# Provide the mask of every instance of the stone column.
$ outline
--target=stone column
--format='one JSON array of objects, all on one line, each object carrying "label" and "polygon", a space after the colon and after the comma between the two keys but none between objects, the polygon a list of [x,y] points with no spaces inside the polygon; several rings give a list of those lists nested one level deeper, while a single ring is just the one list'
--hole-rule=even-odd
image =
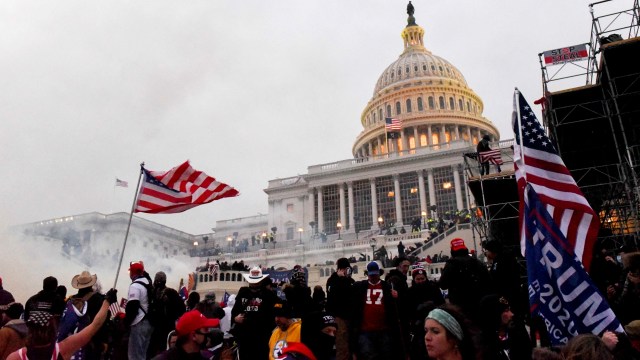
[{"label": "stone column", "polygon": [[454,187],[455,191],[456,201],[457,210],[459,210],[463,209],[463,202],[461,188],[461,183],[459,177],[458,165],[454,165],[453,169]]},{"label": "stone column", "polygon": [[473,141],[471,133],[471,127],[469,126],[467,126],[467,135],[469,140],[468,140],[470,144],[473,144]]},{"label": "stone column", "polygon": [[482,138],[482,134],[480,129],[478,127],[477,131],[477,135],[478,143]]},{"label": "stone column", "polygon": [[432,125],[428,125],[427,142],[427,146],[433,145],[432,136]]},{"label": "stone column", "polygon": [[317,226],[318,232],[322,232],[324,229],[323,208],[323,186],[322,188],[321,186],[317,188],[318,198],[318,216],[317,214],[318,219]]},{"label": "stone column", "polygon": [[440,128],[440,143],[442,144],[446,143],[446,128],[445,124],[442,124]]},{"label": "stone column", "polygon": [[459,125],[455,125],[454,127],[455,131],[455,140],[460,140],[460,138]]},{"label": "stone column", "polygon": [[418,128],[419,127],[415,126],[413,127],[414,137],[414,143],[415,149],[419,148],[420,146],[420,140]]},{"label": "stone column", "polygon": [[401,133],[402,149],[405,154],[408,154],[409,152],[408,139],[408,135],[406,134],[404,128],[403,130],[402,128]]},{"label": "stone column", "polygon": [[339,211],[340,215],[340,219],[339,220],[343,227],[343,229],[346,229],[346,215],[345,198],[344,183],[341,182],[339,185],[339,205],[340,207]]},{"label": "stone column", "polygon": [[372,155],[371,150],[371,145],[369,142],[365,144],[365,146],[366,156],[370,156]]},{"label": "stone column", "polygon": [[313,221],[315,222],[315,198],[314,194],[315,190],[314,188],[310,188],[309,190],[308,188],[308,202],[307,207],[308,205],[309,221],[302,227],[306,227],[307,223]]},{"label": "stone column", "polygon": [[352,180],[347,182],[348,192],[348,204],[349,220],[347,229],[350,231],[355,232],[356,228],[355,217],[354,203],[353,190],[353,184]]},{"label": "stone column", "polygon": [[396,224],[399,226],[403,226],[402,206],[401,202],[401,198],[399,178],[399,174],[395,174],[393,175],[394,187],[394,195],[396,215]]},{"label": "stone column", "polygon": [[419,170],[418,172],[417,170],[418,177],[419,193],[421,214],[424,210],[426,213],[427,209],[426,192],[424,181],[424,175],[423,170]]},{"label": "stone column", "polygon": [[375,230],[378,226],[377,221],[378,216],[377,205],[377,198],[376,185],[375,178],[370,178],[371,203],[372,223],[371,230]]},{"label": "stone column", "polygon": [[[433,175],[433,171],[429,169],[427,174],[428,176],[429,197],[429,205],[436,205],[435,187]],[[429,213],[432,214],[429,216],[433,217],[433,212]]]}]

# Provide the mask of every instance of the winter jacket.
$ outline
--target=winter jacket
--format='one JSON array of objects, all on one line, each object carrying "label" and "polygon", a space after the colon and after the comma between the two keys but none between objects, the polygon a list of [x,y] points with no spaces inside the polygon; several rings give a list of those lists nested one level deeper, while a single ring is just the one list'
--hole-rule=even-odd
[{"label": "winter jacket", "polygon": [[17,319],[8,321],[0,330],[0,360],[5,360],[8,355],[17,350],[25,346],[28,330],[25,322],[21,319]]},{"label": "winter jacket", "polygon": [[352,286],[355,282],[355,280],[347,276],[338,276],[337,273],[333,273],[327,281],[326,286],[327,295],[326,310],[328,314],[344,319],[349,319],[351,316],[350,299]]}]

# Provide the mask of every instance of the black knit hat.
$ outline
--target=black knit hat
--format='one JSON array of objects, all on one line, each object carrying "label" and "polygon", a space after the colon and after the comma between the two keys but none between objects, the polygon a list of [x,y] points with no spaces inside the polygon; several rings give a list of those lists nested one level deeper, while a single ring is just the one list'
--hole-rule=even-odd
[{"label": "black knit hat", "polygon": [[338,259],[336,264],[338,269],[344,269],[350,267],[351,267],[349,260],[346,258],[341,258],[339,259]]}]

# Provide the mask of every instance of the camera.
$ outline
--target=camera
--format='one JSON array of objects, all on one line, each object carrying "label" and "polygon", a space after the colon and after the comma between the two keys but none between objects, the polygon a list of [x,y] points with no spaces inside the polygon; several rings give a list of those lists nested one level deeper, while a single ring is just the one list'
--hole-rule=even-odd
[{"label": "camera", "polygon": [[345,271],[345,275],[350,277],[352,274],[352,269],[351,267],[347,267]]}]

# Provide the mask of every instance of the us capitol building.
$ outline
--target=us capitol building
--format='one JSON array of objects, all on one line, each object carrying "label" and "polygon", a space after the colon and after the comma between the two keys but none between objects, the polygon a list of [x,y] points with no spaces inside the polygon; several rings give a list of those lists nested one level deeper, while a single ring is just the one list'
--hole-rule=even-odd
[{"label": "us capitol building", "polygon": [[[268,196],[268,214],[217,221],[211,233],[191,235],[136,217],[132,225],[133,246],[159,251],[158,257],[190,256],[195,265],[203,265],[210,260],[231,263],[242,259],[246,265],[290,269],[295,264],[312,265],[325,264],[340,257],[361,256],[385,245],[392,253],[401,240],[407,245],[423,243],[430,235],[429,231],[411,232],[411,224],[418,222],[422,225],[430,218],[437,218],[448,212],[470,208],[474,202],[467,186],[463,153],[475,151],[475,144],[487,134],[493,143],[499,140],[499,133],[495,125],[483,116],[483,101],[470,87],[461,72],[448,61],[432,53],[425,45],[423,28],[417,24],[413,14],[413,7],[409,4],[407,26],[401,31],[402,51],[399,57],[383,70],[376,82],[371,99],[364,107],[360,119],[362,130],[356,137],[352,149],[353,158],[329,163],[309,166],[306,174],[269,181],[265,191]],[[101,233],[123,232],[127,213],[108,215],[92,213],[75,217],[84,219],[75,231],[84,234],[76,243],[100,242]],[[467,225],[443,234],[442,240],[462,236],[470,249],[474,248],[471,228]],[[396,118],[402,123],[399,136],[391,139],[386,131],[385,118]],[[23,226],[31,233],[43,233],[42,229],[60,225],[57,219]],[[440,241],[442,246],[434,246],[428,251],[448,253],[448,241]],[[213,281],[212,277],[200,273],[200,281]],[[234,274],[233,278],[241,284],[241,275]],[[388,234],[389,229],[395,229],[392,236]]]}]

